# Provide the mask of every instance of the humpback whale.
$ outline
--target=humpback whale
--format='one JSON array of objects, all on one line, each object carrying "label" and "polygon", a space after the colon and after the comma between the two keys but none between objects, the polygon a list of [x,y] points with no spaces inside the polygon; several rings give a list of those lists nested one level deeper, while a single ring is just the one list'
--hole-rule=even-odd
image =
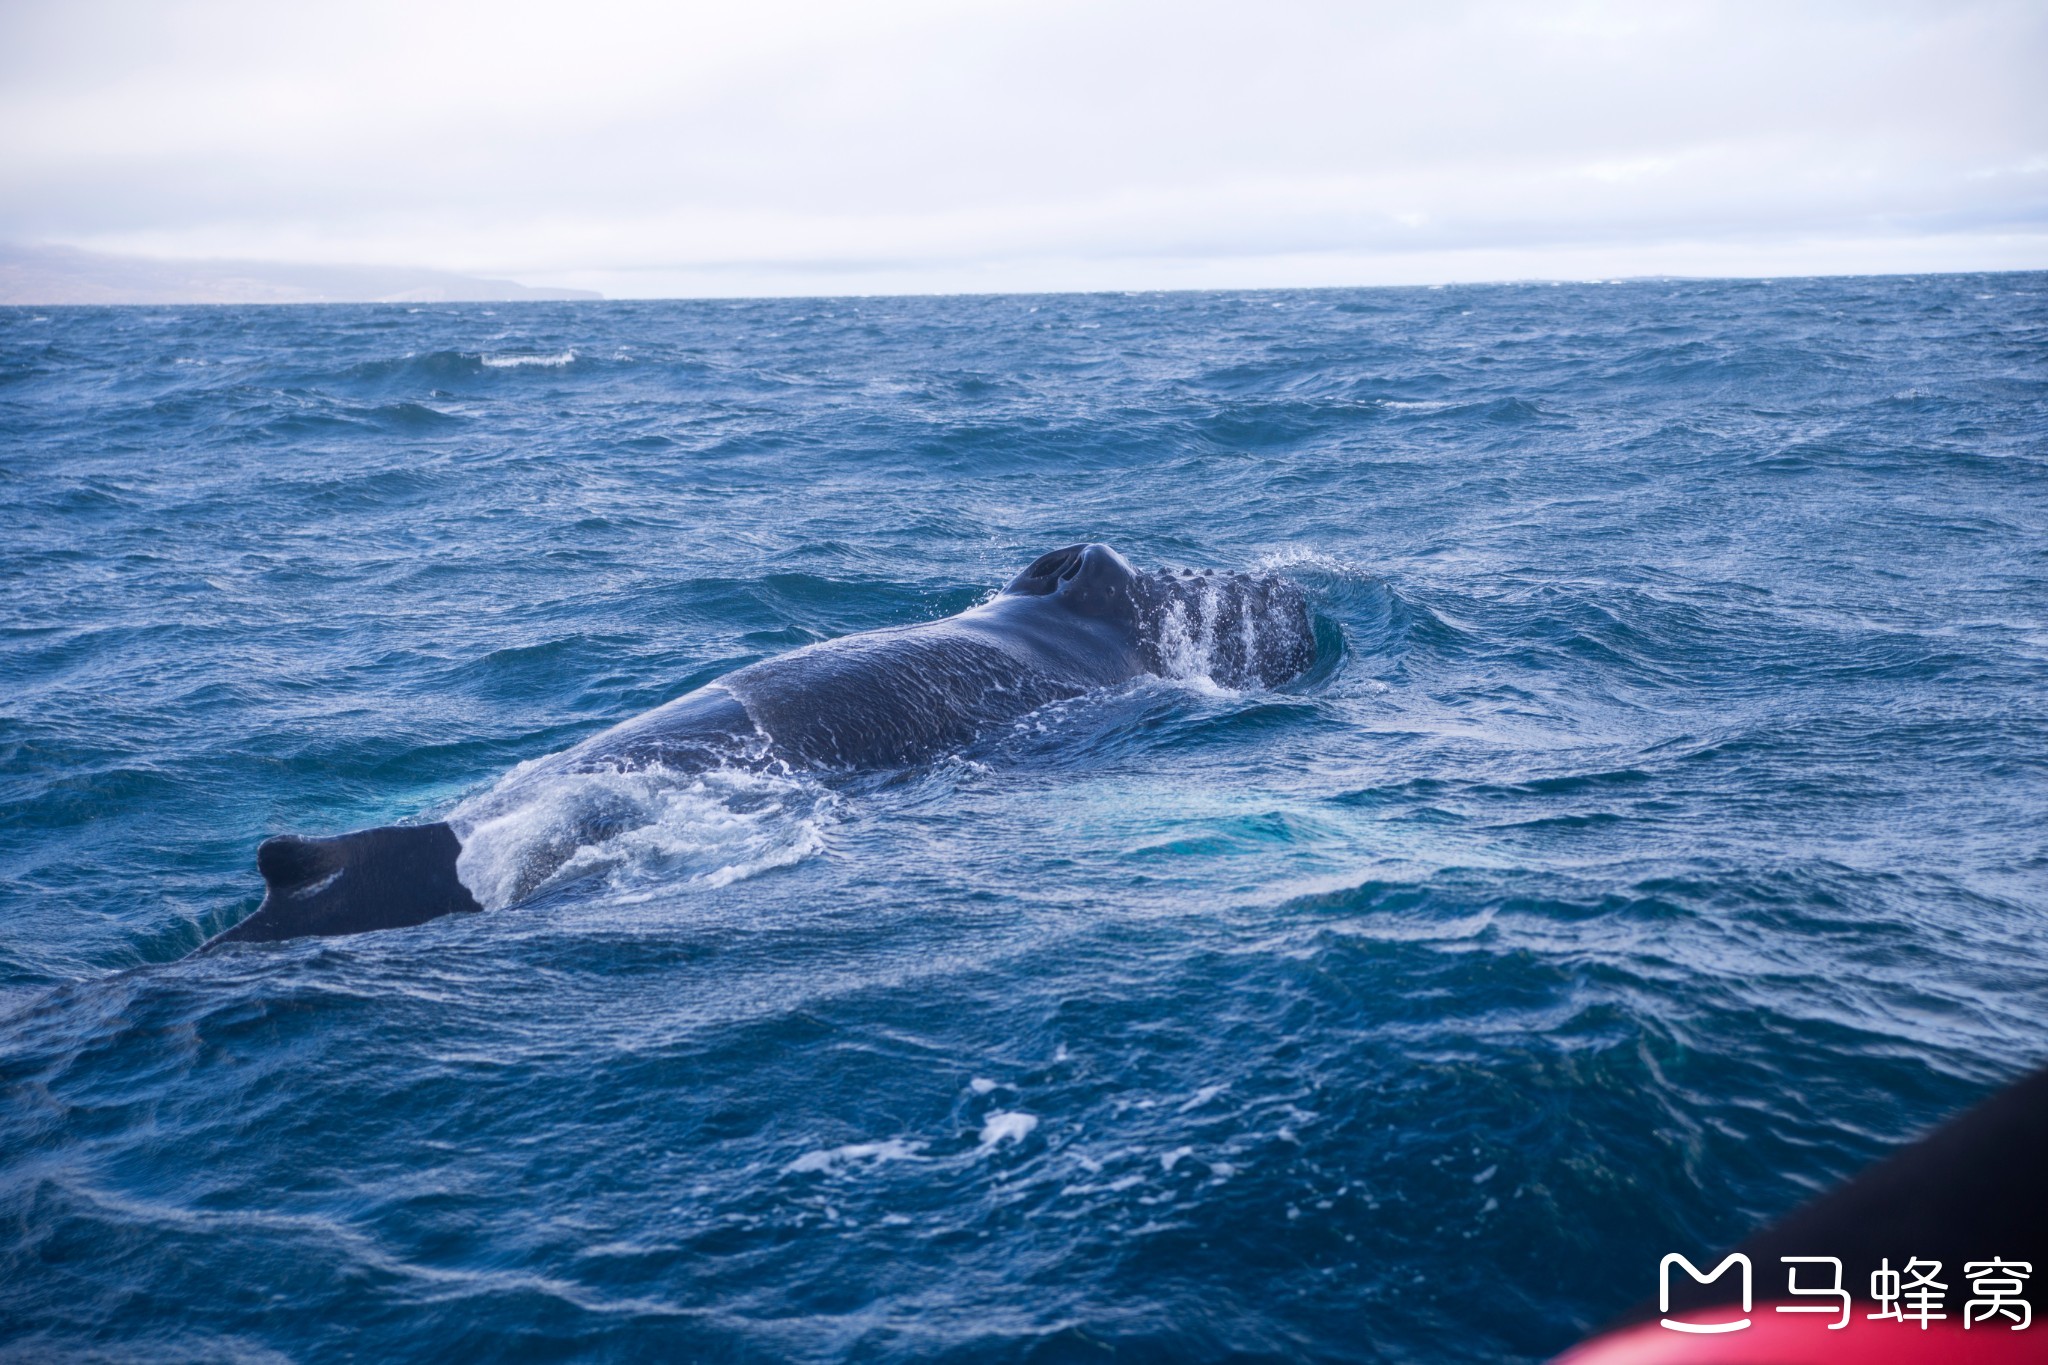
[{"label": "humpback whale", "polygon": [[[1278,686],[1306,673],[1315,659],[1314,631],[1305,595],[1291,580],[1275,575],[1137,572],[1110,546],[1092,543],[1056,549],[1034,561],[983,603],[948,618],[842,636],[746,666],[537,763],[520,766],[465,811],[468,829],[517,813],[551,775],[656,768],[687,771],[779,765],[828,772],[898,768],[963,748],[979,736],[1047,704],[1147,675],[1204,674],[1227,687]],[[464,831],[449,821],[381,827],[328,837],[278,836],[262,842],[256,858],[267,892],[256,912],[201,947],[395,928],[522,899],[577,852],[614,834],[601,810],[526,849],[508,884],[501,876],[487,890],[464,881]]]}]

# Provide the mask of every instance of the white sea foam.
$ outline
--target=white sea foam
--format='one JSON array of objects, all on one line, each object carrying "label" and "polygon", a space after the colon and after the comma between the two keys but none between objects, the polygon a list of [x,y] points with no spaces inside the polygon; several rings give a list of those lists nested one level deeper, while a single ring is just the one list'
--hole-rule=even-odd
[{"label": "white sea foam", "polygon": [[1372,578],[1376,576],[1369,567],[1331,555],[1320,549],[1298,546],[1289,546],[1262,554],[1254,563],[1254,572],[1283,574],[1296,573],[1318,573],[1347,578]]},{"label": "white sea foam", "polygon": [[561,367],[573,363],[577,358],[576,352],[571,349],[556,354],[542,355],[521,354],[505,355],[484,354],[481,358],[482,364],[491,368],[545,367]]},{"label": "white sea foam", "polygon": [[927,1144],[894,1139],[884,1141],[849,1144],[835,1148],[815,1150],[796,1159],[786,1169],[793,1173],[830,1172],[856,1162],[880,1162],[918,1159]]},{"label": "white sea foam", "polygon": [[463,844],[456,875],[486,909],[500,908],[554,885],[603,873],[623,892],[687,882],[714,888],[800,861],[821,850],[837,798],[811,781],[783,772],[734,769],[682,772],[660,767],[550,773],[530,763],[514,770],[492,790],[461,803],[448,819]]},{"label": "white sea foam", "polygon": [[1006,1141],[1020,1144],[1041,1122],[1037,1116],[1020,1112],[997,1111],[988,1114],[980,1135],[981,1150],[991,1149]]}]

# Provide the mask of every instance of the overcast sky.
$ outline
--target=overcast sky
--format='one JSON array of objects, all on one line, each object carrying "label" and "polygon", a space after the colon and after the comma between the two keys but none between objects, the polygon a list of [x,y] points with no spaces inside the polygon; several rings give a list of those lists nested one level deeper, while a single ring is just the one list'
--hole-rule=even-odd
[{"label": "overcast sky", "polygon": [[633,295],[1399,283],[1464,279],[2048,267],[2048,2],[1816,3],[1204,3],[732,0],[709,4],[582,0],[573,3],[123,4],[0,0],[0,239],[164,256],[420,265]]}]

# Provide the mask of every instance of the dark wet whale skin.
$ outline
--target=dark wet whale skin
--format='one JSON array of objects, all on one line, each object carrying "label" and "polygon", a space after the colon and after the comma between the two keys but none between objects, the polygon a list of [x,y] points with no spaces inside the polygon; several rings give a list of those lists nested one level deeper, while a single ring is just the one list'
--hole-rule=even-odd
[{"label": "dark wet whale skin", "polygon": [[[1108,545],[1085,544],[1052,551],[1027,567],[991,600],[944,620],[866,632],[820,643],[733,672],[695,693],[597,736],[565,754],[563,760],[613,762],[623,755],[658,761],[693,758],[707,731],[720,739],[736,729],[758,731],[776,759],[821,768],[884,768],[912,763],[963,747],[988,729],[1049,703],[1171,668],[1162,655],[1177,611],[1182,620],[1204,612],[1227,622],[1208,660],[1228,686],[1276,686],[1308,670],[1315,646],[1305,600],[1295,586],[1280,577],[1138,574]],[[740,703],[747,721],[704,695],[720,693]],[[1257,643],[1242,648],[1248,617]]]},{"label": "dark wet whale skin", "polygon": [[[776,763],[823,769],[882,769],[908,765],[964,747],[989,729],[1048,704],[1145,675],[1175,672],[1176,655],[1199,643],[1206,672],[1224,686],[1278,686],[1307,672],[1316,654],[1312,621],[1300,588],[1277,576],[1138,573],[1110,547],[1092,543],[1055,550],[1034,561],[990,600],[946,619],[843,636],[742,668],[665,705],[594,736],[492,793],[490,800],[515,805],[525,785],[555,773],[660,765],[677,768]],[[268,893],[256,913],[206,944],[354,933],[421,923],[441,915],[482,908],[454,874],[462,844],[447,823],[379,828],[322,839],[283,836],[265,841],[257,855]],[[577,832],[580,843],[604,838],[604,830]]]},{"label": "dark wet whale skin", "polygon": [[564,763],[693,759],[708,730],[717,739],[741,727],[757,732],[775,758],[795,765],[826,768],[883,768],[912,763],[963,746],[992,724],[1012,719],[1047,703],[1127,680],[1145,671],[1137,574],[1108,546],[1085,545],[1055,551],[1034,562],[990,601],[943,620],[877,630],[826,641],[737,670],[696,692],[587,741],[563,755]]}]

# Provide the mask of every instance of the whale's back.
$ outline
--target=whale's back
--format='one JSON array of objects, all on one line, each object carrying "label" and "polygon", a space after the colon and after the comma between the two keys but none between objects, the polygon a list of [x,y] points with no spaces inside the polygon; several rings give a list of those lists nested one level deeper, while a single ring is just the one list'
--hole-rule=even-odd
[{"label": "whale's back", "polygon": [[822,768],[875,768],[908,765],[968,744],[988,729],[1052,701],[1081,694],[1085,685],[1042,668],[1029,652],[973,629],[938,621],[918,627],[870,632],[829,641],[729,674],[718,683],[739,699],[776,754],[786,761]]}]

